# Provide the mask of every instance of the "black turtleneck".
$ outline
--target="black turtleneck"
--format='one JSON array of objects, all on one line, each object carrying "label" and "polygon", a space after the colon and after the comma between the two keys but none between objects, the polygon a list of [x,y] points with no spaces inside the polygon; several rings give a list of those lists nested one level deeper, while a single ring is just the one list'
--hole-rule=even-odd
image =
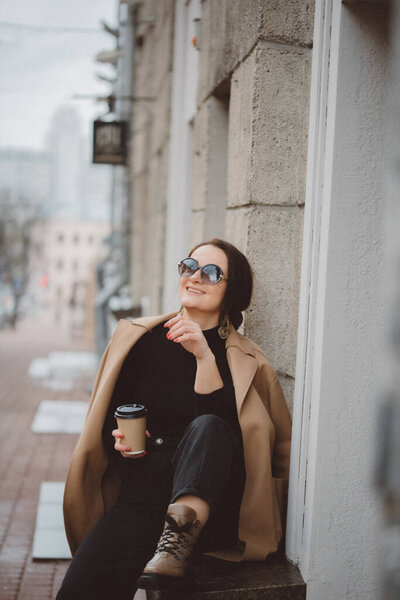
[{"label": "black turtleneck", "polygon": [[114,415],[115,408],[122,404],[135,403],[143,404],[148,410],[147,428],[153,437],[164,436],[181,437],[192,420],[197,416],[204,414],[215,414],[230,423],[237,435],[241,438],[241,432],[238,420],[233,383],[226,356],[225,341],[218,336],[218,327],[202,331],[215,357],[218,369],[223,382],[223,387],[209,394],[199,394],[194,391],[194,385],[196,373],[196,360],[194,355],[184,349],[180,344],[166,339],[167,330],[162,323],[152,330],[144,334],[131,349],[124,362],[116,383],[103,429],[103,439],[108,455],[114,459],[121,455],[113,449],[114,440],[110,432],[117,427]]}]

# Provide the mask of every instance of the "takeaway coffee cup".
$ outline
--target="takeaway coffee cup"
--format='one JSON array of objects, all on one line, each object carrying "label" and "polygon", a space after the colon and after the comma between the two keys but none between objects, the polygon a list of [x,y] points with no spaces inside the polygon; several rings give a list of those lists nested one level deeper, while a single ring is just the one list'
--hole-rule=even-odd
[{"label": "takeaway coffee cup", "polygon": [[146,433],[147,411],[143,405],[137,404],[126,404],[118,407],[115,412],[114,415],[117,421],[118,427],[124,435],[123,443],[130,447],[131,451],[125,454],[135,455],[143,453],[146,449]]}]

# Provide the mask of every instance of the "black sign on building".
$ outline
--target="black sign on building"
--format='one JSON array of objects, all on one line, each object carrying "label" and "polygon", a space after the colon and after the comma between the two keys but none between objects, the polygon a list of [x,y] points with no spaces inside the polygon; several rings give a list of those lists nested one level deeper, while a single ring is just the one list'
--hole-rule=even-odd
[{"label": "black sign on building", "polygon": [[127,139],[128,125],[127,121],[108,121],[95,120],[93,124],[93,163],[120,165],[125,165],[127,162]]}]

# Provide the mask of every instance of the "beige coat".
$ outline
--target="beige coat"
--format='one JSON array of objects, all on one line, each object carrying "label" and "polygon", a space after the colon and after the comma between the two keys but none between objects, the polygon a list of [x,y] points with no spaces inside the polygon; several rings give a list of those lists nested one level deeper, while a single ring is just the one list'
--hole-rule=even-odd
[{"label": "beige coat", "polygon": [[[282,524],[288,480],[291,431],[291,420],[276,373],[259,347],[232,327],[226,341],[227,357],[234,385],[239,422],[242,430],[246,470],[246,482],[241,506],[239,524],[239,537],[244,543],[241,549],[230,549],[213,554],[228,560],[264,560],[269,553],[276,551],[282,534]],[[175,313],[156,317],[141,318],[133,321],[121,320],[104,353],[96,379],[84,428],[73,455],[67,478],[64,499],[64,515],[67,537],[73,554],[85,536],[101,517],[114,504],[119,488],[119,482],[116,474],[110,466],[102,442],[102,428],[114,387],[122,365],[130,349],[145,332],[175,315]]]}]

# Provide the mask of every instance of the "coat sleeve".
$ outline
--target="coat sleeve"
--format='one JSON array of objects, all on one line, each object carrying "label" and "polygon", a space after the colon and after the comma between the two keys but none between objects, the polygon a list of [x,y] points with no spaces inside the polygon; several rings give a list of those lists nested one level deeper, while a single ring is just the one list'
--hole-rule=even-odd
[{"label": "coat sleeve", "polygon": [[102,356],[101,360],[96,376],[95,381],[91,395],[88,411],[89,412],[92,406],[94,399],[95,398],[100,381],[103,371],[105,363],[107,359],[111,342],[111,340],[110,340],[107,345]]},{"label": "coat sleeve", "polygon": [[[85,461],[85,454],[81,452],[80,447],[83,435],[82,433],[75,450],[69,468],[66,480],[63,503],[64,521],[66,534],[68,542],[72,555],[74,554],[90,528],[97,521],[95,520],[89,525],[91,516],[95,515],[98,520],[101,516],[102,507],[97,506],[95,509],[91,504],[87,511],[83,510],[83,507],[87,507],[88,503],[86,492],[86,483],[90,474],[87,469],[87,465]],[[88,415],[92,407],[103,372],[109,351],[110,341],[105,350],[97,373],[87,414]]]},{"label": "coat sleeve", "polygon": [[99,385],[103,372],[105,364],[107,360],[109,354],[110,346],[114,338],[118,328],[121,323],[121,319],[116,328],[112,337],[108,342],[106,347],[103,353],[98,369],[93,387],[89,404],[88,413],[89,414],[96,396]]},{"label": "coat sleeve", "polygon": [[275,428],[275,440],[272,458],[272,473],[274,478],[289,479],[289,472],[291,437],[291,419],[277,374],[275,373],[269,385],[269,408],[270,416]]}]

